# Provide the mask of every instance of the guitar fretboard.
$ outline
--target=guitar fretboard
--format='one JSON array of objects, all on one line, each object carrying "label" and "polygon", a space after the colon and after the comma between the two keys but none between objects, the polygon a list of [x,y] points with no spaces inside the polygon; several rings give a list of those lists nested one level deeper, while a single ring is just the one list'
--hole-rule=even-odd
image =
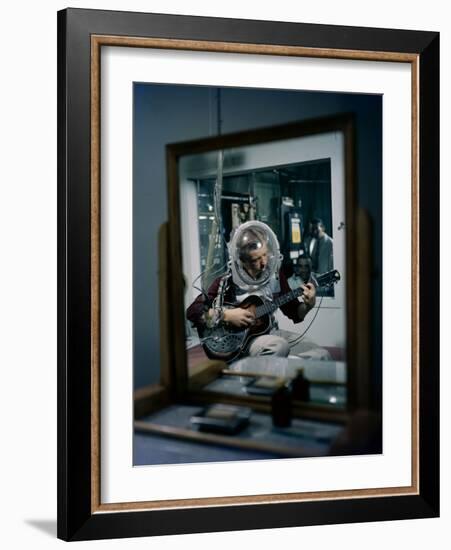
[{"label": "guitar fretboard", "polygon": [[257,307],[255,313],[255,317],[259,318],[267,314],[274,312],[278,307],[287,303],[297,298],[303,293],[303,289],[300,287],[293,290],[288,293],[281,296],[270,302],[267,302],[262,305]]},{"label": "guitar fretboard", "polygon": [[[278,307],[287,303],[299,297],[303,292],[303,287],[298,287],[272,301],[264,303],[263,305],[257,307],[255,313],[255,317],[258,318],[262,317],[275,311]],[[318,288],[328,286],[337,282],[340,278],[338,271],[333,270],[317,277]]]}]

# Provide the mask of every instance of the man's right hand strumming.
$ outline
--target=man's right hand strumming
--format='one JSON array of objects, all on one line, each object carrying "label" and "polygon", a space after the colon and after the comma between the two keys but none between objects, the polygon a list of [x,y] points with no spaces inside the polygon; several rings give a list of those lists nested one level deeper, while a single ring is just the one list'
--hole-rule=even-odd
[{"label": "man's right hand strumming", "polygon": [[255,317],[249,310],[238,307],[231,309],[226,309],[224,312],[224,321],[233,325],[237,327],[246,327],[251,325],[255,321]]}]

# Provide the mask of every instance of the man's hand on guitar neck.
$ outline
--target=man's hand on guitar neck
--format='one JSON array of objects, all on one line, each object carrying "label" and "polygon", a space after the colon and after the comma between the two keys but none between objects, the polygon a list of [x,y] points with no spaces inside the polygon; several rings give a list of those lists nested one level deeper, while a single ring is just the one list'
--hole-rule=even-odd
[{"label": "man's hand on guitar neck", "polygon": [[224,309],[224,321],[233,325],[237,327],[245,327],[249,326],[254,323],[255,317],[253,313],[247,309],[238,307],[231,309]]},{"label": "man's hand on guitar neck", "polygon": [[302,322],[308,312],[313,308],[316,302],[316,291],[315,287],[312,283],[308,283],[303,286],[302,302],[298,308],[298,314]]},{"label": "man's hand on guitar neck", "polygon": [[303,301],[309,308],[310,309],[314,307],[316,300],[316,291],[315,286],[311,283],[306,283],[303,287],[303,293],[302,295]]}]

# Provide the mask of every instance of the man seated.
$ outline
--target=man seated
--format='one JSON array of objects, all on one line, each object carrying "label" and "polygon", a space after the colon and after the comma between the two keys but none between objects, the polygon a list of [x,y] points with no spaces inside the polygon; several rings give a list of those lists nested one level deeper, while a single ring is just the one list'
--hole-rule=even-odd
[{"label": "man seated", "polygon": [[[239,307],[225,307],[226,303],[238,305],[250,295],[256,295],[265,301],[272,301],[279,296],[290,292],[290,288],[283,272],[280,268],[281,258],[278,241],[272,230],[263,222],[251,221],[239,226],[229,244],[230,266],[226,273],[213,281],[206,294],[199,295],[187,310],[187,318],[197,327],[207,326],[211,327],[223,324],[244,329],[253,325],[256,320],[252,310]],[[268,333],[251,338],[241,354],[250,356],[271,355],[287,357],[290,351],[289,342],[279,333],[273,311],[270,315],[270,328]],[[281,312],[295,323],[302,322],[310,310],[315,306],[316,286],[311,282],[302,285],[302,294],[300,299],[294,298],[280,306]]]}]

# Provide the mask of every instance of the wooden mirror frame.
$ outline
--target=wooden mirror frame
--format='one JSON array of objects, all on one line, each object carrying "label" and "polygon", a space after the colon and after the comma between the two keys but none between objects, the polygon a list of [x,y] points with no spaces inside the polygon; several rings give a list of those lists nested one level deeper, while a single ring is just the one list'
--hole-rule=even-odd
[{"label": "wooden mirror frame", "polygon": [[[311,418],[345,421],[349,413],[358,408],[369,409],[371,401],[368,381],[371,376],[371,361],[369,327],[370,309],[369,294],[370,276],[368,262],[357,261],[356,251],[358,244],[356,235],[360,234],[360,252],[369,259],[368,238],[362,215],[358,216],[355,179],[355,139],[354,118],[352,113],[315,119],[308,119],[292,123],[167,145],[167,159],[169,210],[169,261],[167,283],[161,290],[167,293],[160,297],[160,304],[169,304],[170,328],[170,337],[166,337],[167,349],[165,355],[170,364],[169,375],[171,392],[177,400],[209,403],[215,401],[243,404],[266,412],[270,411],[269,399],[264,397],[234,396],[230,394],[192,389],[188,375],[187,354],[185,347],[185,318],[182,266],[182,242],[181,209],[179,191],[179,160],[185,156],[248,146],[335,132],[341,132],[344,137],[344,163],[346,238],[346,279],[339,284],[346,284],[346,330],[347,402],[344,408],[310,403],[296,403],[294,408],[295,414]],[[195,375],[201,384],[215,379],[219,374],[217,362],[210,361]],[[357,230],[358,222],[361,227]]]}]

